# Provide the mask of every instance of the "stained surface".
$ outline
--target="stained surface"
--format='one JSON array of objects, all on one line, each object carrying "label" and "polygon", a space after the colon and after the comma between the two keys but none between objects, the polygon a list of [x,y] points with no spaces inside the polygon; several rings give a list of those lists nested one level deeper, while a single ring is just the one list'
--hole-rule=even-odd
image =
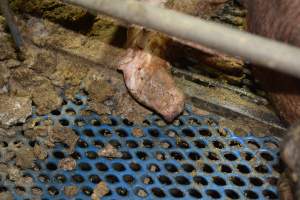
[{"label": "stained surface", "polygon": [[[123,46],[127,30],[120,26],[118,22],[101,16],[93,16],[81,9],[67,6],[56,0],[47,1],[25,0],[13,0],[13,7],[23,13],[32,14],[43,19],[30,16],[20,19],[20,24],[24,25],[25,34],[37,45],[29,48],[29,58],[24,62],[19,62],[10,37],[5,28],[4,18],[0,16],[0,42],[6,51],[0,53],[0,92],[7,96],[14,95],[29,96],[36,108],[35,112],[42,115],[53,111],[49,116],[51,120],[26,122],[23,127],[20,123],[8,130],[0,129],[0,199],[90,199],[90,194],[100,181],[108,186],[111,192],[101,199],[159,199],[159,197],[167,199],[218,198],[241,198],[278,199],[276,185],[279,175],[277,141],[273,138],[237,137],[219,128],[216,120],[191,114],[183,116],[173,125],[164,126],[162,121],[155,116],[149,118],[148,123],[144,123],[139,131],[127,121],[114,116],[109,120],[104,117],[92,114],[85,110],[85,97],[64,106],[62,110],[54,110],[64,104],[61,92],[69,99],[74,99],[74,95],[82,87],[89,95],[89,108],[100,114],[106,113],[120,115],[140,124],[149,111],[135,102],[127,92],[120,73],[115,72],[116,64],[122,49],[116,48]],[[246,68],[241,71],[228,71],[228,64],[221,62],[221,68],[206,67],[192,59],[193,53],[188,49],[174,60],[172,71],[178,85],[191,97],[193,105],[223,116],[232,120],[230,111],[234,111],[233,116],[234,122],[229,123],[227,119],[218,121],[222,127],[232,127],[236,133],[242,135],[250,130],[255,130],[255,135],[275,135],[274,126],[269,126],[269,122],[277,124],[277,118],[269,107],[268,102],[265,98],[265,93],[259,89]],[[58,163],[65,157],[69,158],[68,148],[61,143],[53,149],[49,143],[49,135],[46,130],[57,126],[52,121],[74,129],[81,138],[76,146],[75,151],[71,156],[77,160],[73,171],[63,171]],[[230,0],[221,11],[212,16],[212,20],[232,25],[242,30],[245,25],[245,11]],[[109,144],[116,146],[117,157],[121,154],[121,158],[104,158],[96,154]],[[61,51],[52,50],[53,45]],[[65,195],[75,194],[74,198]],[[65,29],[57,24],[73,30]],[[54,24],[47,20],[59,23]]]},{"label": "stained surface", "polygon": [[[49,152],[48,158],[44,161],[36,161],[37,166],[35,170],[27,170],[24,176],[33,178],[33,185],[15,188],[5,181],[3,189],[19,192],[14,194],[16,199],[34,199],[34,191],[42,192],[42,199],[70,199],[64,195],[64,186],[77,185],[78,191],[74,199],[88,199],[97,183],[104,181],[110,190],[108,194],[100,199],[155,199],[159,198],[170,199],[178,198],[185,199],[197,198],[230,199],[278,199],[278,192],[276,186],[280,171],[277,166],[278,160],[278,141],[271,137],[258,138],[251,135],[242,138],[236,136],[229,130],[218,128],[217,119],[211,116],[197,116],[188,112],[171,125],[166,125],[156,116],[151,116],[144,121],[143,127],[138,127],[128,121],[112,116],[103,123],[99,115],[93,114],[81,116],[82,110],[86,109],[86,97],[80,96],[75,103],[69,102],[59,111],[47,116],[57,123],[61,123],[72,128],[80,137],[74,152],[70,156],[76,159],[76,169],[71,171],[64,171],[58,168],[58,162],[68,155],[62,146],[58,145]],[[122,153],[122,158],[111,158],[99,157],[97,153],[109,143]]]}]

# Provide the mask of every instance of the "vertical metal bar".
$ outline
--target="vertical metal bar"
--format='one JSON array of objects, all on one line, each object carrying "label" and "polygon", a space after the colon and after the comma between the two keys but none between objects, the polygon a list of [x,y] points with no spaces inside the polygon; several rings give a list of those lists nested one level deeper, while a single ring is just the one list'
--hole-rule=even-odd
[{"label": "vertical metal bar", "polygon": [[12,12],[11,11],[9,7],[8,0],[0,0],[0,3],[1,11],[6,20],[6,24],[7,23],[11,33],[13,37],[14,42],[17,48],[20,50],[21,47],[23,42],[21,34],[18,29],[14,21]]}]

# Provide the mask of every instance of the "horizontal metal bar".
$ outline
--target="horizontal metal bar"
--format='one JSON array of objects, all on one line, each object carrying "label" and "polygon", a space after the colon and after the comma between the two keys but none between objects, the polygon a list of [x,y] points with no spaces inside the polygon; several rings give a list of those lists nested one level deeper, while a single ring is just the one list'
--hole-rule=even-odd
[{"label": "horizontal metal bar", "polygon": [[211,48],[219,50],[232,55],[238,56],[244,59],[271,69],[278,71],[300,78],[300,49],[289,45],[255,35],[238,30],[219,24],[211,22],[181,13],[156,6],[154,6],[134,0],[66,0],[66,2],[82,6],[92,11],[96,11],[128,22],[159,31],[171,36],[201,44]]}]

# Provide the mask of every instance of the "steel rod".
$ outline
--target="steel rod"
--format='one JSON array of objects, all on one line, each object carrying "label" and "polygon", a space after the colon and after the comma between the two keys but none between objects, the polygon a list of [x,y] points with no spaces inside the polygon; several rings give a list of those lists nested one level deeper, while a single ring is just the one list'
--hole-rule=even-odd
[{"label": "steel rod", "polygon": [[171,10],[154,6],[134,0],[65,0],[67,2],[84,7],[92,11],[96,11],[122,20],[164,33],[168,35],[200,44],[223,52],[232,55],[238,56],[244,59],[262,66],[291,75],[300,78],[300,49],[296,47],[269,39],[238,30],[227,26],[211,22]]},{"label": "steel rod", "polygon": [[14,22],[13,15],[9,7],[9,5],[8,0],[0,0],[0,4],[1,10],[2,13],[5,18],[7,24],[13,37],[14,42],[19,51],[21,47],[23,42],[22,43],[22,38],[21,34],[18,29]]}]

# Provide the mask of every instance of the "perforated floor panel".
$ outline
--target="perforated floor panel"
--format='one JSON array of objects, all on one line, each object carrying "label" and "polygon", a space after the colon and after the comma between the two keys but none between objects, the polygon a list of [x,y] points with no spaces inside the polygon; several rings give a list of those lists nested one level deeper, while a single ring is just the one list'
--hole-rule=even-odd
[{"label": "perforated floor panel", "polygon": [[[182,116],[173,125],[162,125],[159,116],[150,116],[140,127],[112,115],[106,124],[101,123],[100,116],[92,113],[88,115],[81,115],[81,111],[87,108],[85,96],[80,96],[76,103],[69,102],[58,112],[47,116],[57,123],[61,123],[72,128],[80,137],[74,152],[71,156],[76,159],[77,163],[76,169],[71,171],[65,171],[57,167],[59,160],[67,156],[62,145],[56,146],[45,161],[37,161],[40,167],[39,171],[28,170],[27,175],[32,177],[36,188],[42,190],[42,199],[74,199],[78,200],[89,199],[94,187],[101,181],[105,182],[110,192],[100,199],[104,199],[189,199],[279,199],[276,184],[279,177],[278,166],[278,141],[272,137],[258,138],[252,135],[239,137],[229,130],[218,127],[217,119],[210,116],[197,116],[190,112]],[[109,143],[115,147],[121,152],[121,158],[113,158],[99,157],[97,153]],[[78,191],[73,198],[65,196],[63,187],[72,185],[78,186]],[[29,189],[23,197],[14,194],[16,199],[34,199],[34,195],[30,193],[34,188]]]}]

